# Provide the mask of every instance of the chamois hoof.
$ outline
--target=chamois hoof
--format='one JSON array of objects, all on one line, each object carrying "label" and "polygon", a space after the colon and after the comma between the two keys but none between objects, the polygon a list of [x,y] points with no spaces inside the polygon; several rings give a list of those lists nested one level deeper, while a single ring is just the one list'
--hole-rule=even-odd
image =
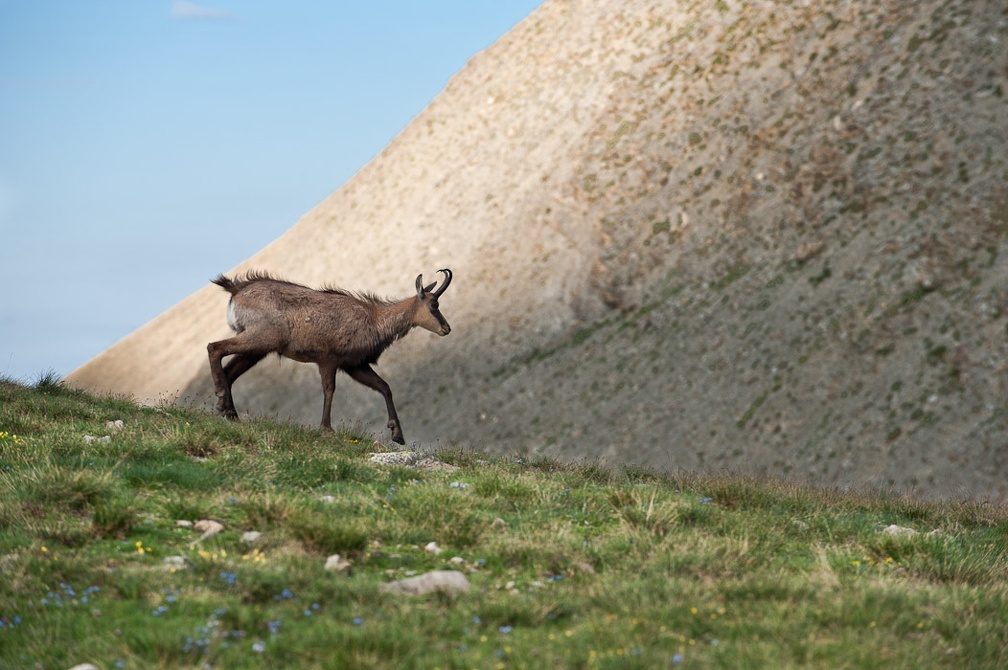
[{"label": "chamois hoof", "polygon": [[394,421],[390,421],[388,425],[392,432],[391,438],[393,442],[394,442],[404,446],[405,442],[402,431],[398,423]]},{"label": "chamois hoof", "polygon": [[216,407],[219,414],[223,417],[234,422],[238,420],[238,415],[236,410],[233,405],[227,403],[224,399],[220,399],[218,402]]}]

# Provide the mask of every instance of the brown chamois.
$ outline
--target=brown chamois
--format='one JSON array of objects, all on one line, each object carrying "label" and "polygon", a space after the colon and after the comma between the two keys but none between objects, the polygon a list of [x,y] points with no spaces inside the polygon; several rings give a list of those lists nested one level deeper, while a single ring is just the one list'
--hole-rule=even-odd
[{"label": "brown chamois", "polygon": [[[386,402],[392,441],[405,444],[389,385],[371,367],[391,344],[417,326],[442,336],[449,334],[451,328],[440,312],[438,300],[451,283],[452,271],[443,268],[444,283],[434,291],[436,281],[424,287],[421,274],[416,277],[416,295],[399,301],[386,301],[369,294],[355,293],[333,288],[313,289],[256,272],[232,279],[222,275],[211,281],[232,294],[227,309],[227,321],[236,336],[208,344],[209,362],[220,414],[235,421],[237,415],[232,396],[232,386],[237,378],[272,352],[297,361],[316,363],[320,372],[324,396],[321,428],[331,431],[331,412],[336,372],[341,369],[358,382],[379,392]],[[234,357],[222,366],[224,356]]]}]

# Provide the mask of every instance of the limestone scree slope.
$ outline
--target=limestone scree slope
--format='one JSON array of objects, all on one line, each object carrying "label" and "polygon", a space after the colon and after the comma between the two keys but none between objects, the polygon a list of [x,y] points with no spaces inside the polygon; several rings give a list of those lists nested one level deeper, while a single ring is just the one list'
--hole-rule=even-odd
[{"label": "limestone scree slope", "polygon": [[[412,294],[414,278],[450,266],[456,278],[440,303],[454,330],[444,339],[419,330],[386,352],[377,369],[392,385],[407,441],[467,444],[490,451],[678,468],[768,473],[830,486],[895,486],[930,495],[1005,498],[1008,487],[1008,12],[997,0],[742,2],[733,0],[549,0],[466,66],[381,154],[278,239],[232,272],[256,267],[311,285],[331,284],[398,297]],[[69,375],[73,385],[134,395],[142,401],[213,402],[205,345],[226,335],[226,293],[210,284]],[[234,385],[238,409],[317,424],[322,393],[315,367],[271,357]],[[340,377],[334,416],[387,437],[381,397]]]}]

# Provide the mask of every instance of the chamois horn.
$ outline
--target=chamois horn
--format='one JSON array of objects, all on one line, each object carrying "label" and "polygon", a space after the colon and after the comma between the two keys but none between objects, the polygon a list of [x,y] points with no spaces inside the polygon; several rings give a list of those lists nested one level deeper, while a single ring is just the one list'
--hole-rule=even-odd
[{"label": "chamois horn", "polygon": [[437,272],[444,273],[445,277],[444,283],[436,290],[435,290],[433,295],[436,297],[440,297],[447,288],[451,282],[452,278],[452,274],[451,270],[447,269],[442,269]]}]

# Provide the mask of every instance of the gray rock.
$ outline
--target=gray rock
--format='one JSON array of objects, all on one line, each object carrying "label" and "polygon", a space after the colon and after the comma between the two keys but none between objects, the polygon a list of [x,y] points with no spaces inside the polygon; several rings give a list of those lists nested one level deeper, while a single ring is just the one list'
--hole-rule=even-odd
[{"label": "gray rock", "polygon": [[334,571],[344,573],[349,571],[351,567],[350,561],[337,554],[333,554],[327,558],[325,565],[325,570],[330,571]]},{"label": "gray rock", "polygon": [[881,533],[896,537],[912,537],[918,534],[918,531],[913,529],[892,524],[883,529]]},{"label": "gray rock", "polygon": [[418,451],[405,450],[393,452],[377,452],[369,454],[368,460],[374,464],[407,467],[421,470],[438,471],[455,471],[457,467],[442,462],[430,454]]},{"label": "gray rock", "polygon": [[224,526],[219,522],[207,519],[203,519],[196,522],[194,526],[196,530],[203,531],[206,537],[216,534],[224,530]]},{"label": "gray rock", "polygon": [[471,585],[463,573],[452,570],[439,570],[426,573],[413,577],[388,583],[381,588],[388,592],[409,595],[422,595],[439,591],[447,593],[462,593],[470,591]]},{"label": "gray rock", "polygon": [[188,569],[189,565],[188,559],[186,557],[179,555],[168,556],[163,559],[162,564],[164,570],[170,572]]}]

